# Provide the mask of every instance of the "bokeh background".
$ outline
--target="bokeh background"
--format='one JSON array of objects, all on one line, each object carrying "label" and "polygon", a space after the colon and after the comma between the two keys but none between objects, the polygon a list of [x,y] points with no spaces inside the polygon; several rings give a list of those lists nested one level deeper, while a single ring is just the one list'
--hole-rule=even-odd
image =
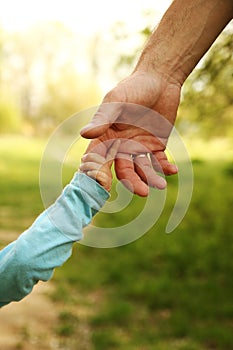
[{"label": "bokeh background", "polygon": [[[158,350],[177,349],[181,350],[232,349],[233,296],[233,246],[232,241],[233,171],[233,28],[230,23],[184,84],[176,126],[186,145],[192,160],[194,175],[194,186],[192,199],[188,212],[179,227],[170,234],[165,234],[165,228],[176,199],[178,187],[177,176],[168,178],[168,187],[165,207],[159,220],[142,238],[126,246],[109,249],[97,249],[77,244],[74,248],[72,257],[62,268],[58,269],[48,287],[39,284],[27,300],[4,307],[0,313],[0,348],[6,350],[18,349],[121,350]],[[157,24],[171,1],[89,1],[81,2],[69,0],[32,2],[24,0],[7,2],[0,0],[0,246],[3,247],[26,229],[43,209],[39,185],[40,161],[49,138],[62,121],[74,114],[99,104],[104,95],[119,81],[130,74],[150,33]],[[96,219],[98,224],[107,227],[121,225],[127,219],[134,218],[145,204],[145,199],[134,196],[128,208],[114,216],[100,216]],[[81,148],[77,147],[64,165],[64,183],[68,182],[79,161],[83,148],[83,143]]]}]

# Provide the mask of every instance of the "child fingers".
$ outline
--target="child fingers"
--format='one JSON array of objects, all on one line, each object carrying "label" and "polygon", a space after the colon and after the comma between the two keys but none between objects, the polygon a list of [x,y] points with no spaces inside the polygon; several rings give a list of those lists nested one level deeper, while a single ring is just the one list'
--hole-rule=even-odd
[{"label": "child fingers", "polygon": [[120,140],[118,139],[119,140],[115,140],[110,147],[107,152],[106,157],[104,157],[99,154],[92,151],[91,153],[87,153],[82,157],[82,161],[83,163],[90,162],[94,162],[100,164],[104,164],[105,162],[112,161],[115,157],[120,144]]},{"label": "child fingers", "polygon": [[103,186],[105,189],[109,191],[111,186],[111,181],[108,176],[104,172],[97,170],[88,170],[86,173],[87,175],[95,180],[97,180],[99,184]]},{"label": "child fingers", "polygon": [[100,164],[96,163],[97,162],[93,162],[89,161],[91,162],[80,163],[82,164],[80,165],[79,169],[81,172],[85,172],[87,173],[89,171],[99,171],[100,167],[101,167]]},{"label": "child fingers", "polygon": [[103,164],[105,162],[105,158],[102,156],[96,153],[88,153],[84,155],[81,159],[83,163],[92,162],[100,164]]},{"label": "child fingers", "polygon": [[88,176],[94,179],[96,179],[98,175],[99,171],[97,170],[88,170],[86,173]]},{"label": "child fingers", "polygon": [[94,153],[96,153],[100,155],[105,156],[106,152],[106,147],[105,143],[101,141],[98,139],[93,139],[89,144],[85,152],[85,154]]},{"label": "child fingers", "polygon": [[106,161],[113,161],[115,158],[119,147],[121,142],[120,139],[118,139],[114,141],[111,146],[108,150],[106,156]]}]

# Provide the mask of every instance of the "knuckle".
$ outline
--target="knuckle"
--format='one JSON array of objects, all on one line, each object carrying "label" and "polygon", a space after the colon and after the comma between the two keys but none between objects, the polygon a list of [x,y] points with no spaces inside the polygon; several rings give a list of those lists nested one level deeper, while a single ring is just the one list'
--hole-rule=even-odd
[{"label": "knuckle", "polygon": [[105,96],[103,101],[104,103],[107,102],[122,102],[122,93],[120,88],[117,87],[113,89],[108,92]]}]

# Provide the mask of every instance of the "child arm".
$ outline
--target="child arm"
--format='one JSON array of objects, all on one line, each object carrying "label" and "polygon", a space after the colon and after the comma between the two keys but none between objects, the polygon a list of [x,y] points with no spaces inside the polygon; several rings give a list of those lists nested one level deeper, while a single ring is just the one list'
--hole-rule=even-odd
[{"label": "child arm", "polygon": [[[18,301],[30,293],[35,285],[39,280],[46,281],[52,277],[53,272],[56,267],[60,266],[71,256],[73,243],[82,239],[82,229],[89,224],[93,217],[105,203],[110,194],[92,178],[81,172],[77,172],[71,182],[66,186],[61,195],[52,206],[45,210],[36,220],[31,227],[18,237],[18,239],[7,246],[0,253],[0,307],[4,306],[12,301]],[[102,164],[104,168],[103,172],[106,173],[105,164],[110,168],[110,162],[108,165],[105,158],[97,164]],[[96,170],[95,162],[91,162],[95,164],[88,164],[88,171]],[[101,160],[97,157],[99,162]]]}]

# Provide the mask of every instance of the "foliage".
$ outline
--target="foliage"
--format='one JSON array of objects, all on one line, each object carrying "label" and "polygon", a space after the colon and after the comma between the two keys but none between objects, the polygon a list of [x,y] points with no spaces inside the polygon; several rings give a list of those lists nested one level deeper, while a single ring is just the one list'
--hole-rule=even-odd
[{"label": "foliage", "polygon": [[38,114],[38,122],[43,129],[47,127],[51,130],[57,122],[60,122],[79,111],[84,109],[88,106],[92,107],[96,105],[99,99],[98,87],[96,83],[86,78],[74,73],[73,69],[69,67],[64,67],[62,74],[50,81],[47,79],[46,93],[41,104]]},{"label": "foliage", "polygon": [[[176,125],[179,125],[180,130],[188,134],[194,135],[195,131],[199,135],[211,137],[222,136],[233,136],[233,73],[232,69],[233,63],[233,27],[229,26],[226,30],[221,33],[219,37],[186,81],[183,88],[182,95],[182,100],[178,112],[179,117]],[[128,53],[126,49],[117,60],[116,66],[118,72],[124,71],[122,67],[132,67],[135,63],[139,52],[138,47]],[[138,33],[139,42],[144,41],[152,34],[152,28],[147,25]],[[127,40],[131,39],[125,33],[120,36],[121,42],[126,37]]]},{"label": "foliage", "polygon": [[[228,145],[221,148],[224,154],[229,153],[229,158],[221,161],[213,157],[214,153],[208,142],[208,151],[212,154],[212,161],[197,155],[194,163],[195,183],[192,201],[188,212],[181,224],[172,234],[166,235],[164,229],[177,193],[177,177],[168,178],[168,190],[166,207],[157,224],[146,234],[134,243],[114,249],[95,249],[77,244],[74,248],[72,258],[62,267],[57,269],[53,280],[55,284],[54,299],[61,311],[53,330],[61,339],[62,347],[71,349],[132,350],[138,349],[179,350],[199,350],[210,349],[227,350],[232,348],[232,320],[233,316],[232,301],[233,288],[232,277],[233,272],[232,249],[232,193],[229,189],[232,185],[232,163]],[[44,141],[25,138],[2,137],[0,142],[1,168],[1,229],[5,230],[7,239],[7,232],[12,230],[20,232],[29,226],[43,208],[40,197],[38,182],[39,163],[44,147]],[[110,221],[102,223],[98,221],[100,225],[112,226],[112,215],[106,216],[100,220]],[[128,210],[133,218],[139,208],[132,206]]]},{"label": "foliage", "polygon": [[115,43],[115,47],[117,47],[117,52],[114,72],[118,80],[124,79],[128,75],[131,73],[132,69],[136,64],[140,56],[142,48],[149,37],[152,34],[153,28],[149,23],[154,23],[154,18],[157,16],[153,10],[148,10],[144,12],[142,17],[144,24],[141,24],[135,34],[135,30],[132,32],[128,29],[126,23],[118,22],[113,25],[112,30],[112,36]]},{"label": "foliage", "polygon": [[222,33],[202,62],[194,71],[184,85],[183,96],[183,100],[179,112],[185,130],[190,128],[192,132],[196,129],[196,131],[209,136],[233,136],[233,72],[232,68],[233,64],[233,32],[230,30]]},{"label": "foliage", "polygon": [[39,140],[31,140],[30,138],[11,136],[12,137],[2,135],[0,141],[0,153],[1,157],[0,170],[1,174],[0,181],[1,194],[0,199],[0,204],[1,208],[0,213],[0,230],[9,231],[22,231],[31,225],[33,219],[43,210],[43,206],[41,202],[40,194],[38,185],[39,181],[39,170],[40,158],[42,155],[44,143]]},{"label": "foliage", "polygon": [[[200,161],[195,164],[195,173],[196,185],[189,212],[179,228],[169,236],[164,234],[165,223],[170,211],[170,205],[174,201],[173,194],[176,183],[172,177],[169,183],[169,202],[161,219],[148,233],[139,240],[127,246],[108,250],[76,246],[72,259],[61,269],[56,272],[57,285],[66,285],[72,297],[66,298],[66,305],[70,305],[71,309],[79,308],[80,295],[86,295],[86,299],[95,293],[100,295],[96,304],[94,300],[89,307],[96,311],[89,321],[92,329],[94,349],[178,349],[228,349],[232,347],[231,325],[233,313],[231,296],[233,292],[232,275],[233,271],[232,258],[232,223],[231,212],[232,200],[231,193],[223,190],[231,185],[232,177],[224,170],[229,168],[229,163],[223,164],[215,171],[215,163]],[[206,193],[210,182],[213,190]],[[135,206],[130,209],[135,212]],[[98,265],[92,262],[98,260]]]},{"label": "foliage", "polygon": [[[109,68],[113,63],[108,55],[109,48],[97,32],[88,46],[88,59],[84,62],[89,73],[81,74],[77,68],[80,52],[84,48],[79,46],[77,37],[60,22],[45,22],[18,33],[7,33],[1,30],[0,35],[0,91],[2,96],[7,91],[8,98],[1,102],[1,119],[2,125],[0,132],[10,132],[19,129],[19,124],[23,123],[23,130],[43,131],[51,131],[56,125],[69,116],[83,109],[97,104],[100,100],[99,89],[95,78],[108,67],[109,74],[113,74]],[[204,58],[190,76],[183,87],[181,104],[178,112],[179,116],[177,123],[182,131],[193,134],[197,133],[206,136],[233,136],[233,102],[232,55],[233,41],[232,26],[229,26],[220,36]],[[117,55],[114,73],[118,80],[126,76],[134,65],[146,40],[153,30],[147,23],[153,23],[153,11],[148,11],[143,17],[145,23],[135,36],[123,22],[114,24],[110,33],[112,45],[111,55]],[[103,64],[106,55],[108,59],[108,65]]]},{"label": "foliage", "polygon": [[[73,256],[65,266],[56,272],[57,285],[65,285],[71,296],[66,299],[66,305],[70,305],[71,309],[79,308],[80,295],[85,295],[87,299],[96,293],[98,302],[90,301],[90,308],[94,309],[94,315],[90,317],[93,344],[95,349],[175,349],[194,349],[198,350],[211,348],[228,349],[233,346],[231,333],[232,307],[231,296],[233,292],[232,275],[233,271],[232,258],[232,225],[231,210],[232,202],[231,193],[223,190],[231,185],[232,177],[225,169],[229,169],[229,162],[218,167],[218,173],[214,171],[216,162],[208,162],[201,160],[194,165],[196,184],[189,212],[178,229],[170,235],[164,235],[165,224],[173,202],[176,185],[174,178],[170,178],[167,207],[159,222],[143,237],[130,245],[108,250],[77,246],[74,250]],[[213,191],[206,192],[211,182]],[[132,205],[131,212],[138,210]],[[98,265],[92,262],[98,260]],[[111,216],[107,219],[111,222]]]},{"label": "foliage", "polygon": [[[53,130],[57,124],[71,115],[85,108],[95,105],[99,102],[99,88],[95,80],[91,74],[86,74],[80,73],[77,66],[81,50],[76,36],[62,24],[58,22],[45,22],[34,26],[23,32],[14,33],[3,32],[1,39],[0,55],[1,61],[0,92],[7,90],[17,103],[18,113],[22,118],[23,127],[30,125],[34,132],[49,131]],[[0,129],[0,132],[11,132],[11,127]],[[5,118],[10,120],[10,114],[6,113]]]},{"label": "foliage", "polygon": [[11,132],[16,132],[20,130],[21,118],[19,107],[12,97],[2,91],[1,93],[0,100],[0,133]]}]

